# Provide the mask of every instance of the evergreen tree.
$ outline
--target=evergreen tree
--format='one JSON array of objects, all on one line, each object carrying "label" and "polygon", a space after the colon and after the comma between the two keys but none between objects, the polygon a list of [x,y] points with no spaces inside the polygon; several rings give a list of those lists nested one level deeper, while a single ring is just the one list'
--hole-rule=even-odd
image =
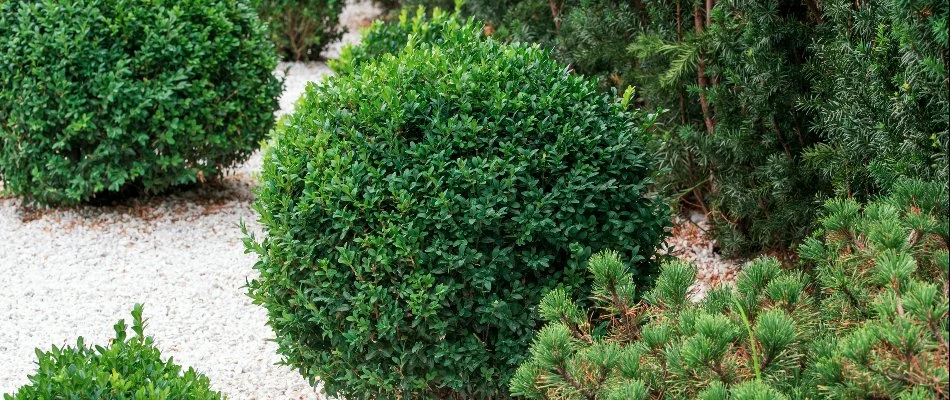
[{"label": "evergreen tree", "polygon": [[813,47],[814,54],[808,66],[814,82],[814,92],[801,108],[811,111],[815,118],[812,130],[821,134],[825,140],[807,150],[807,161],[831,182],[839,194],[865,199],[886,190],[901,177],[918,177],[947,182],[948,116],[948,35],[947,31],[948,7],[947,1],[864,0],[860,1],[827,0],[823,2],[824,20],[819,26],[820,33]]},{"label": "evergreen tree", "polygon": [[812,217],[811,204],[823,188],[802,164],[801,151],[817,141],[817,135],[807,129],[809,120],[794,106],[810,89],[803,70],[814,14],[807,5],[792,1],[735,0],[737,1],[675,4],[672,21],[664,21],[665,25],[676,27],[674,38],[669,29],[652,30],[638,37],[629,49],[641,60],[666,65],[666,69],[651,76],[638,76],[638,82],[652,82],[646,87],[675,88],[667,97],[678,99],[678,104],[664,106],[671,110],[671,131],[662,135],[659,150],[669,172],[666,182],[676,197],[711,214],[717,238],[728,254],[737,255],[772,247],[783,247],[805,236]]}]

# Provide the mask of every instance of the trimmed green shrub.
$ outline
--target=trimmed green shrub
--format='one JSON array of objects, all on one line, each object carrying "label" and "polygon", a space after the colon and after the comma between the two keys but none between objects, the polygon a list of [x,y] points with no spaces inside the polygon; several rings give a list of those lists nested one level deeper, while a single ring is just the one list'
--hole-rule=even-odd
[{"label": "trimmed green shrub", "polygon": [[19,0],[0,2],[0,115],[0,174],[6,190],[40,203],[71,205],[108,193],[160,192],[172,187],[218,176],[224,168],[246,160],[273,125],[281,83],[273,74],[277,60],[264,28],[253,9],[242,1],[208,0],[168,1],[122,0],[34,1]]},{"label": "trimmed green shrub", "polygon": [[374,0],[374,2],[384,10],[393,11],[399,9],[415,9],[419,7],[424,7],[432,9],[436,8],[447,9],[451,9],[456,2],[456,0]]},{"label": "trimmed green shrub", "polygon": [[115,337],[108,346],[87,346],[81,336],[74,347],[53,348],[47,352],[37,349],[38,360],[36,374],[29,376],[30,383],[20,388],[13,394],[3,395],[6,400],[96,399],[101,400],[152,399],[220,400],[226,398],[211,389],[209,379],[191,368],[185,371],[170,358],[164,361],[152,338],[144,335],[145,322],[142,318],[142,305],[136,305],[132,312],[133,319],[131,328],[135,336],[127,337],[128,325],[121,319],[115,326]]},{"label": "trimmed green shrub", "polygon": [[947,399],[950,387],[946,359],[948,352],[948,252],[947,187],[918,181],[898,183],[891,196],[863,207],[853,200],[829,200],[820,219],[822,228],[801,247],[801,256],[812,267],[807,271],[783,270],[777,260],[763,257],[745,266],[733,288],[718,288],[699,303],[691,303],[686,296],[696,274],[692,267],[677,261],[664,266],[654,289],[638,304],[630,272],[615,252],[594,255],[588,267],[594,278],[593,297],[595,308],[588,314],[562,290],[551,291],[540,303],[540,313],[548,323],[536,336],[528,361],[520,367],[511,382],[511,393],[529,398],[598,399],[653,399],[672,398],[727,399],[806,399],[810,398]]},{"label": "trimmed green shrub", "polygon": [[420,7],[430,10],[438,8],[444,10],[453,10],[461,12],[465,16],[475,18],[491,26],[496,26],[501,23],[505,12],[523,0],[373,0],[383,11],[390,11],[391,14],[397,10],[414,10]]},{"label": "trimmed green shrub", "polygon": [[294,61],[305,61],[322,59],[321,55],[328,45],[342,37],[343,31],[339,23],[339,17],[345,5],[345,0],[259,0],[258,11],[261,17],[270,26],[271,38],[283,59]]},{"label": "trimmed green shrub", "polygon": [[652,257],[668,222],[665,208],[646,194],[653,168],[640,140],[654,117],[628,110],[628,100],[597,92],[596,83],[567,71],[536,46],[506,45],[482,37],[482,26],[451,20],[443,27],[439,46],[412,41],[396,55],[385,55],[354,70],[311,85],[294,112],[279,127],[264,156],[262,180],[255,206],[266,235],[260,242],[249,235],[245,241],[249,251],[257,254],[260,277],[249,283],[249,296],[266,307],[284,360],[312,381],[320,379],[329,395],[351,398],[504,398],[506,382],[527,348],[535,323],[534,303],[555,286],[575,295],[588,285],[584,270],[589,254],[607,248],[619,249],[627,259],[638,283],[648,283],[656,271]]}]

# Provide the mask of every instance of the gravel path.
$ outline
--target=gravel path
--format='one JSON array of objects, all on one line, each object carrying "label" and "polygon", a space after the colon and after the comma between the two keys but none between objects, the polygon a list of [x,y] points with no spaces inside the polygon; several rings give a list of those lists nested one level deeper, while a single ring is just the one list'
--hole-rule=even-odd
[{"label": "gravel path", "polygon": [[[111,207],[84,207],[36,211],[23,209],[17,199],[0,199],[0,281],[4,290],[0,300],[0,393],[11,393],[26,382],[35,367],[35,348],[48,349],[53,345],[73,345],[79,335],[92,344],[105,344],[113,334],[112,326],[120,317],[129,320],[133,303],[145,303],[146,332],[154,337],[164,354],[209,376],[214,387],[233,399],[318,399],[322,398],[297,372],[276,364],[280,361],[264,309],[252,304],[243,287],[253,273],[254,257],[245,254],[237,222],[244,219],[252,230],[259,230],[250,206],[260,157],[256,155],[234,170],[219,183],[167,196],[135,200]],[[330,72],[323,63],[281,64],[277,74],[287,73],[280,114],[289,112],[308,82]],[[366,1],[348,5],[341,18],[351,30],[367,24],[378,12]],[[349,33],[343,41],[358,41],[358,34]],[[338,52],[339,44],[327,52],[331,56]]]}]

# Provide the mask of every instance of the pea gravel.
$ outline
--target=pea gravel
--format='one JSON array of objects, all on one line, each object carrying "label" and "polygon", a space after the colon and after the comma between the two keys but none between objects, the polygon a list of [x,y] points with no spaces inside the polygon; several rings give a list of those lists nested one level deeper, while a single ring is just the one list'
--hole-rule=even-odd
[{"label": "pea gravel", "polygon": [[[146,332],[154,337],[162,353],[209,376],[214,387],[232,399],[320,399],[318,392],[290,367],[275,365],[280,361],[264,309],[252,304],[243,285],[254,276],[254,257],[245,253],[237,223],[243,219],[252,230],[260,231],[250,206],[261,157],[257,155],[230,172],[221,182],[167,196],[123,201],[109,206],[43,210],[27,209],[16,199],[0,197],[0,390],[0,394],[14,392],[35,369],[35,348],[48,349],[53,345],[73,345],[79,335],[92,344],[105,344],[113,334],[113,325],[119,318],[129,319],[133,303],[145,303]],[[282,64],[276,73],[287,76],[279,114],[289,112],[309,81],[317,80],[330,70],[322,63]],[[349,4],[340,19],[355,33],[379,13],[366,1]],[[344,41],[358,41],[358,33],[346,34]],[[339,44],[327,52],[332,56],[339,51]]]}]

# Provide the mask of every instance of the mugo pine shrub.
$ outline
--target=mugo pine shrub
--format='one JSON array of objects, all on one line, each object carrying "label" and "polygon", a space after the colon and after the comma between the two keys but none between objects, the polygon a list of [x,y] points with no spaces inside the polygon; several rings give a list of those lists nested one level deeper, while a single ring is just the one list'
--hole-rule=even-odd
[{"label": "mugo pine shrub", "polygon": [[714,289],[701,303],[691,303],[686,297],[696,275],[692,267],[677,261],[664,266],[655,287],[640,304],[634,301],[634,286],[619,254],[607,252],[595,255],[588,266],[594,278],[593,297],[599,319],[592,320],[562,289],[550,292],[540,303],[541,315],[549,324],[540,330],[530,351],[530,359],[520,367],[511,382],[512,394],[539,399],[661,399],[665,398],[732,399],[805,399],[812,398],[861,399],[946,399],[950,395],[947,364],[948,314],[947,189],[945,185],[907,181],[897,184],[892,195],[864,207],[852,200],[829,199],[820,218],[821,229],[799,249],[811,269],[783,271],[776,259],[762,258],[749,263],[738,276],[735,288]]},{"label": "mugo pine shrub", "polygon": [[824,295],[821,299],[823,321],[829,332],[822,341],[814,344],[816,380],[826,395],[836,398],[881,398],[950,399],[950,379],[948,375],[948,293],[950,289],[948,245],[950,238],[948,218],[948,188],[946,182],[930,182],[901,180],[894,184],[888,197],[862,207],[852,199],[834,199],[826,202],[819,234],[807,240],[799,250],[800,257],[814,268],[816,279]]},{"label": "mugo pine shrub", "polygon": [[537,47],[501,44],[481,37],[481,27],[473,23],[450,22],[438,46],[410,41],[405,49],[363,65],[352,74],[339,74],[311,87],[278,130],[264,157],[262,181],[255,206],[267,235],[260,241],[247,237],[248,250],[257,254],[260,277],[249,283],[249,295],[266,307],[284,360],[312,380],[321,380],[329,394],[346,398],[505,398],[506,383],[527,347],[535,324],[534,306],[545,291],[559,286],[573,295],[588,286],[584,270],[589,255],[607,247],[623,252],[638,282],[645,283],[655,271],[651,259],[668,217],[646,193],[653,169],[640,139],[653,117],[627,110],[627,100],[599,93],[594,82],[568,72]]},{"label": "mugo pine shrub", "polygon": [[343,33],[339,23],[339,17],[345,4],[345,0],[259,0],[258,9],[261,17],[270,27],[271,37],[283,59],[297,61],[317,60],[321,58],[321,54],[330,43],[341,38]]},{"label": "mugo pine shrub", "polygon": [[185,372],[170,359],[163,360],[151,337],[144,335],[145,322],[142,318],[142,305],[136,305],[132,310],[133,322],[131,328],[135,336],[129,337],[127,330],[129,326],[122,319],[114,326],[116,335],[109,345],[89,347],[80,336],[75,347],[52,348],[48,353],[37,349],[38,360],[36,374],[29,376],[30,383],[18,389],[17,393],[4,395],[5,400],[95,399],[99,400],[156,399],[220,400],[225,398],[219,393],[211,390],[208,378],[189,367]]},{"label": "mugo pine shrub", "polygon": [[[606,252],[594,256],[588,267],[595,278],[593,292],[599,315],[605,315],[606,329],[596,320],[588,320],[588,315],[562,290],[551,291],[540,304],[541,314],[550,323],[540,330],[530,352],[530,359],[520,367],[512,381],[512,393],[530,398],[599,399],[652,399],[675,398],[722,399],[777,399],[805,384],[802,361],[807,349],[807,340],[815,329],[813,304],[808,292],[809,282],[804,274],[782,272],[780,264],[773,258],[758,259],[747,265],[737,279],[737,292],[721,289],[711,292],[703,303],[693,304],[688,299],[688,289],[695,279],[695,268],[681,262],[672,262],[664,266],[656,285],[643,304],[634,302],[634,287],[619,254]],[[741,393],[760,393],[766,397],[749,397]]]},{"label": "mugo pine shrub", "polygon": [[245,160],[272,127],[281,83],[273,75],[277,55],[253,9],[243,1],[223,0],[156,1],[132,0],[23,1],[0,1],[0,117],[0,177],[8,191],[42,203],[67,205],[82,202],[107,192],[159,192],[177,185],[192,183],[219,174],[224,168]]}]

